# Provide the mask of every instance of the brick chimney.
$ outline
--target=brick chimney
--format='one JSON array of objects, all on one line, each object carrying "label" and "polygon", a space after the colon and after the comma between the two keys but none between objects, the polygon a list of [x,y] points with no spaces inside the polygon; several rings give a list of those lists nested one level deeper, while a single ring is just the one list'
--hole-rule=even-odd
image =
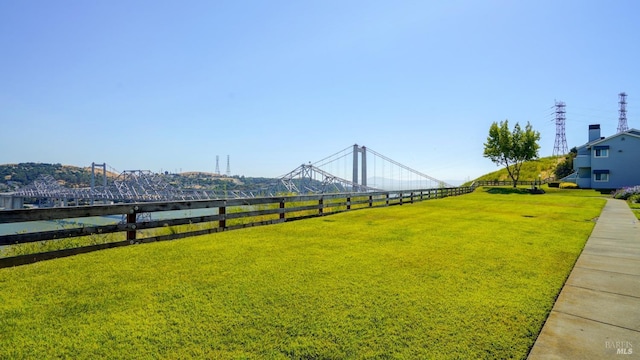
[{"label": "brick chimney", "polygon": [[601,137],[600,125],[599,124],[595,124],[593,125],[589,125],[589,138],[588,142],[592,142],[596,140],[599,140]]}]

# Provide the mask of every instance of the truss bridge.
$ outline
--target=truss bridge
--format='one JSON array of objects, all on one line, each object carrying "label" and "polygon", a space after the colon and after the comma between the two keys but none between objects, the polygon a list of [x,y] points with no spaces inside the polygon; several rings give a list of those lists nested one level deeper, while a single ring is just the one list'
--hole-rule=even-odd
[{"label": "truss bridge", "polygon": [[[285,194],[315,194],[345,192],[360,192],[429,189],[439,187],[452,187],[451,185],[422,173],[378,153],[371,149],[355,144],[314,163],[302,164],[290,172],[275,179],[270,187],[240,191],[226,191],[182,189],[172,185],[160,174],[145,170],[126,170],[112,180],[107,179],[106,164],[92,164],[91,186],[86,188],[70,188],[62,186],[50,175],[41,176],[32,183],[12,193],[0,194],[0,208],[15,208],[23,202],[15,199],[38,199],[43,206],[87,205],[97,203],[145,202],[162,201],[201,200],[232,198],[245,198],[263,196],[275,196]],[[102,167],[102,179],[96,177],[96,167]],[[101,180],[97,185],[96,180]]]}]

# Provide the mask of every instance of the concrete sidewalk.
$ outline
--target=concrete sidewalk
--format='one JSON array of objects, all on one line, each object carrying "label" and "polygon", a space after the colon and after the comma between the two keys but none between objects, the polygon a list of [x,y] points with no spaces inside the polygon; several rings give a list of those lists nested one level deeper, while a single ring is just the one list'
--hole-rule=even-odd
[{"label": "concrete sidewalk", "polygon": [[622,201],[609,198],[586,245],[562,290],[540,334],[527,359],[640,359],[640,224],[626,203]]}]

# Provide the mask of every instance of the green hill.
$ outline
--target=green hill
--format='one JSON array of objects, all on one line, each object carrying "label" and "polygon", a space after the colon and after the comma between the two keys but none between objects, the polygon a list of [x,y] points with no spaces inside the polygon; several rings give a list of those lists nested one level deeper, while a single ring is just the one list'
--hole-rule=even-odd
[{"label": "green hill", "polygon": [[[554,172],[558,164],[564,160],[564,156],[552,156],[550,157],[544,157],[537,160],[525,162],[522,166],[519,179],[521,181],[531,181],[541,179],[546,179],[555,178]],[[473,181],[511,181],[506,168],[503,167],[498,170],[484,175],[477,178]]]}]

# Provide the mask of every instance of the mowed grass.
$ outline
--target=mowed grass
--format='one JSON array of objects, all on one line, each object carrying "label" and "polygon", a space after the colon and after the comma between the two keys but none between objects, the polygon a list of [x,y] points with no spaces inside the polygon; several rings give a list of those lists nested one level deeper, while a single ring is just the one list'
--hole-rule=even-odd
[{"label": "mowed grass", "polygon": [[246,229],[175,241],[120,248],[0,270],[0,358],[130,358],[311,359],[526,358],[562,286],[591,231],[605,201],[595,197],[593,192],[570,190],[538,195],[528,195],[479,189],[474,194],[391,207],[356,211],[277,225]]}]

